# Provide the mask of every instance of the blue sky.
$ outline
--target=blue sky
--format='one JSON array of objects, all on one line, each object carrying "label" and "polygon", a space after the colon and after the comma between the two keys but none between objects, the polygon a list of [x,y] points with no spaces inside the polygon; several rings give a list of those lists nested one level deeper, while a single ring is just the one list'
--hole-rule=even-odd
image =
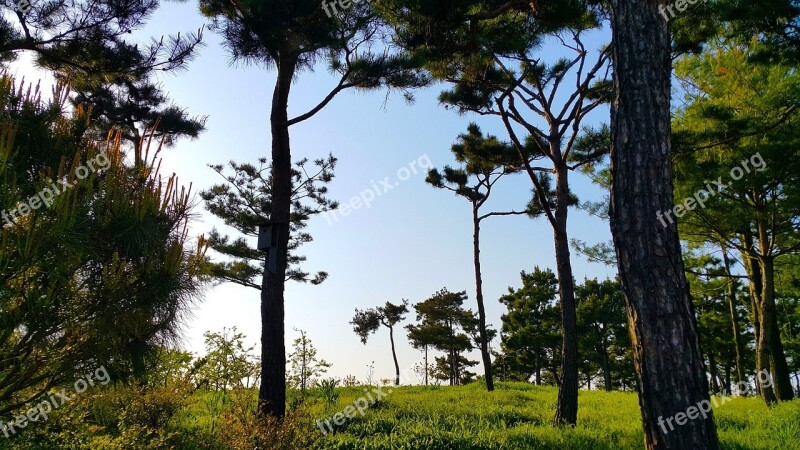
[{"label": "blue sky", "polygon": [[[351,373],[363,381],[367,365],[374,361],[376,377],[389,378],[394,371],[389,348],[388,331],[381,330],[363,346],[349,323],[355,310],[406,299],[416,304],[445,286],[452,291],[467,290],[469,307],[476,311],[472,262],[472,234],[470,206],[466,200],[424,184],[425,171],[419,171],[365,208],[360,208],[330,225],[322,216],[312,219],[308,228],[315,240],[301,249],[308,258],[307,271],[327,270],[331,277],[320,286],[288,284],[286,291],[286,349],[297,335],[293,328],[305,329],[322,357],[333,364],[329,376],[343,377]],[[345,92],[312,119],[291,128],[293,159],[316,158],[331,153],[339,159],[329,196],[343,203],[386,177],[396,181],[398,171],[426,154],[435,167],[453,163],[450,147],[471,121],[477,122],[484,131],[505,138],[500,119],[458,115],[438,105],[437,96],[443,85],[415,92],[416,102],[409,106],[400,95],[378,91],[369,93]],[[220,181],[207,165],[230,161],[251,162],[270,155],[269,108],[275,74],[260,67],[230,66],[230,58],[217,36],[207,30],[205,44],[187,71],[162,77],[163,86],[174,101],[194,115],[208,115],[207,131],[195,141],[183,140],[163,154],[164,174],[175,172],[183,184],[193,183],[195,193]],[[537,266],[555,268],[551,226],[543,219],[533,220],[523,217],[498,217],[484,222],[482,233],[482,266],[488,322],[498,328],[504,308],[497,300],[510,287],[520,286],[519,272]],[[236,326],[248,336],[248,343],[258,344],[260,333],[259,291],[227,284],[210,288],[198,302],[189,321],[184,325],[184,348],[202,354],[204,331]],[[154,14],[144,36],[195,31],[207,21],[197,12],[196,3],[167,3]],[[337,81],[322,66],[314,72],[303,74],[294,85],[290,103],[290,116],[299,115],[317,104]],[[521,209],[530,197],[530,181],[524,174],[503,180],[487,206],[487,210]],[[593,243],[610,240],[609,225],[578,210],[570,211],[570,237]],[[573,251],[575,278],[615,276],[615,269],[589,263]],[[401,371],[421,360],[421,354],[409,346],[404,331],[395,332]],[[198,196],[197,218],[191,232],[196,236],[225,225],[206,212]],[[583,200],[599,200],[603,194],[581,174],[572,174],[573,191]],[[13,67],[17,75],[30,79],[43,76],[23,61]],[[599,109],[586,125],[607,121],[608,109]],[[554,56],[545,46],[545,56]],[[600,39],[588,48],[599,47]]]}]

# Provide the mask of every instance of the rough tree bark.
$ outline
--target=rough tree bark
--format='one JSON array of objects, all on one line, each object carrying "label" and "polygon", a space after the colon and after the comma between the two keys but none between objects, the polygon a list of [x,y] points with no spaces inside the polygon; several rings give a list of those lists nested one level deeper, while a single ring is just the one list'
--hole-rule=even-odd
[{"label": "rough tree bark", "polygon": [[[573,425],[577,424],[578,400],[578,365],[577,342],[577,320],[573,273],[571,263],[567,227],[569,196],[568,171],[565,161],[556,161],[556,192],[557,202],[555,210],[554,236],[562,321],[562,382],[559,389],[556,415],[554,420],[556,425]],[[560,148],[560,144],[555,144]]]},{"label": "rough tree bark", "polygon": [[674,204],[670,152],[670,124],[671,42],[668,24],[659,12],[659,6],[666,6],[662,0],[611,0],[615,97],[612,107],[612,153],[611,225],[630,324],[646,449],[719,449],[719,444],[712,413],[671,429],[658,423],[709,399],[708,386],[692,303],[685,275],[676,223],[663,227],[657,219],[657,212],[671,210]]},{"label": "rough tree bark", "polygon": [[285,52],[277,61],[277,79],[273,95],[270,120],[272,136],[272,215],[273,229],[277,236],[277,257],[274,265],[275,271],[265,270],[262,281],[261,302],[262,328],[261,343],[262,365],[261,384],[259,392],[259,412],[279,419],[285,416],[286,386],[285,374],[286,360],[284,337],[285,331],[284,285],[287,265],[292,184],[291,175],[291,158],[288,117],[288,102],[291,85],[297,66],[297,59]]}]

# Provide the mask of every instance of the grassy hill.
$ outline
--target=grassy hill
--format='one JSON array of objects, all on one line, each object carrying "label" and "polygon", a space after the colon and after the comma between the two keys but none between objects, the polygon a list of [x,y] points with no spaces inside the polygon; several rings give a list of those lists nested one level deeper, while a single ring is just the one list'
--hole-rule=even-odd
[{"label": "grassy hill", "polygon": [[[487,393],[480,384],[455,387],[402,387],[395,389],[374,407],[338,426],[321,441],[321,449],[427,449],[431,450],[512,449],[643,449],[643,436],[636,393],[582,391],[580,395],[579,424],[576,428],[555,429],[551,425],[556,403],[557,389],[521,383],[500,383],[494,393]],[[759,398],[735,398],[714,409],[723,449],[800,449],[800,401],[779,405],[770,411]],[[314,406],[312,413],[327,418],[365,394],[362,388],[344,388],[335,406]]]},{"label": "grassy hill", "polygon": [[[190,393],[170,385],[146,390],[134,386],[111,386],[78,396],[52,413],[47,420],[34,423],[10,438],[0,437],[0,449],[29,450],[305,450],[309,449],[376,450],[580,449],[593,450],[643,449],[643,436],[636,393],[583,391],[580,395],[579,425],[574,428],[554,428],[552,424],[558,389],[522,383],[498,383],[496,391],[491,394],[479,383],[455,387],[341,387],[334,390],[312,389],[304,396],[290,390],[289,415],[281,424],[266,424],[255,413],[257,393],[253,390]],[[723,449],[800,450],[800,399],[768,409],[759,398],[736,398],[726,402],[719,398],[715,414]]]}]

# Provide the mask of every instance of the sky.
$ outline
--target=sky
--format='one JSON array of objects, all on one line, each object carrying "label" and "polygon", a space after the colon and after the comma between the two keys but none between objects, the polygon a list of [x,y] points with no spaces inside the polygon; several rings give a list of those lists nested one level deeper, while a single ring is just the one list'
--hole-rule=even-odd
[{"label": "sky", "polygon": [[[329,197],[342,203],[377,185],[388,176],[392,188],[371,203],[333,221],[317,215],[306,229],[315,239],[299,251],[308,258],[304,268],[307,272],[328,271],[330,278],[318,286],[288,282],[285,290],[287,353],[300,328],[306,331],[322,358],[333,364],[326,376],[366,378],[367,366],[374,363],[376,378],[392,378],[394,371],[387,329],[381,329],[363,345],[349,323],[355,311],[405,299],[412,304],[425,300],[440,289],[468,292],[467,307],[476,311],[472,248],[471,205],[464,199],[425,184],[426,166],[455,165],[449,148],[473,120],[486,132],[506,139],[500,119],[460,115],[439,105],[437,97],[444,84],[414,92],[415,102],[409,105],[401,95],[384,91],[343,93],[313,118],[291,128],[293,160],[322,158],[330,153],[339,159]],[[182,184],[192,184],[194,194],[222,181],[207,165],[251,162],[270,156],[269,110],[275,74],[264,67],[233,65],[218,36],[206,29],[203,47],[185,72],[160,75],[163,87],[173,101],[193,115],[208,116],[207,131],[195,140],[183,140],[163,153],[162,174],[177,173]],[[505,309],[497,300],[511,288],[521,287],[519,274],[537,266],[555,269],[552,229],[546,220],[516,216],[489,218],[482,224],[481,253],[487,322],[499,330]],[[247,343],[258,347],[260,332],[260,292],[254,289],[226,284],[208,287],[183,326],[183,348],[200,355],[204,353],[203,333],[235,326],[247,336]],[[163,4],[140,35],[153,36],[196,31],[208,22],[198,13],[196,2]],[[306,112],[324,98],[337,81],[323,66],[302,74],[293,87],[289,108],[290,118]],[[531,181],[523,173],[500,181],[485,211],[521,210],[530,198]],[[609,225],[577,209],[570,210],[569,237],[593,243],[610,241]],[[614,277],[617,269],[591,263],[572,250],[575,279]],[[196,196],[198,218],[192,223],[190,235],[196,237],[216,227],[234,236],[236,232],[205,211],[201,198]],[[410,346],[404,329],[395,332],[400,370],[404,371],[422,360],[422,354]],[[582,200],[600,200],[604,194],[582,174],[571,174],[572,190]],[[12,74],[31,80],[48,77],[23,58],[12,66]],[[597,125],[608,120],[608,108],[598,108],[584,125]],[[608,36],[604,31],[586,46],[595,50]],[[557,56],[550,45],[542,49],[545,59]],[[402,326],[414,321],[413,309]],[[475,351],[470,358],[480,360]],[[499,349],[499,338],[492,346]]]}]

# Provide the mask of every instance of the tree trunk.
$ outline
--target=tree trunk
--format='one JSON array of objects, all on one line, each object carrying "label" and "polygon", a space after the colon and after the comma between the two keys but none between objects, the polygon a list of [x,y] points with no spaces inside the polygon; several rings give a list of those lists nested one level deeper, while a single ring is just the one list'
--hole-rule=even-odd
[{"label": "tree trunk", "polygon": [[557,409],[554,421],[556,425],[573,425],[577,424],[578,400],[578,366],[577,343],[577,323],[573,273],[571,265],[567,226],[569,195],[568,172],[565,161],[557,161],[556,192],[557,202],[555,215],[554,232],[555,250],[561,307],[562,325],[562,382],[559,388]]},{"label": "tree trunk", "polygon": [[476,288],[476,298],[478,307],[480,344],[480,348],[484,369],[487,391],[492,392],[494,389],[492,367],[491,359],[488,346],[488,334],[486,328],[486,317],[482,287],[482,279],[480,257],[480,221],[478,217],[479,213],[477,206],[473,204],[473,247],[474,265]]},{"label": "tree trunk", "polygon": [[[762,271],[760,261],[752,254],[755,254],[754,238],[751,231],[748,230],[742,233],[741,240],[748,252],[742,252],[742,259],[748,278],[748,284],[751,300],[751,319],[753,323],[756,359],[756,372],[762,371],[762,360],[769,359],[761,354],[761,349],[760,344],[762,332],[761,319],[763,283],[762,282]],[[756,377],[756,387],[758,394],[768,402],[770,402],[763,391],[758,377]]]},{"label": "tree trunk", "polygon": [[537,386],[541,386],[542,383],[541,368],[539,353],[537,351],[535,358],[535,365],[536,363],[535,372],[535,382]]},{"label": "tree trunk", "polygon": [[725,391],[731,394],[732,390],[731,369],[731,365],[726,363],[725,368]]},{"label": "tree trunk", "polygon": [[611,226],[631,331],[646,449],[719,449],[719,444],[712,413],[670,430],[658,422],[709,399],[708,386],[692,303],[685,275],[676,223],[663,227],[657,216],[674,208],[670,150],[670,126],[671,40],[668,24],[658,11],[665,2],[649,0],[612,0],[612,19],[615,98],[612,107],[612,151]]},{"label": "tree trunk", "polygon": [[[761,262],[762,276],[762,288],[761,303],[759,306],[759,315],[761,319],[761,332],[757,344],[757,369],[759,372],[771,369],[771,357],[773,333],[772,321],[772,317],[775,313],[775,308],[774,303],[769,300],[767,292],[770,290],[769,286],[770,282],[768,273],[772,270],[771,258],[762,258]],[[763,398],[768,405],[776,403],[778,399],[774,383],[768,386],[762,385],[761,388]]]},{"label": "tree trunk", "polygon": [[[739,329],[738,316],[736,309],[737,300],[736,291],[736,284],[733,278],[729,278],[728,293],[729,306],[731,318],[733,338],[734,339],[736,358],[736,382],[738,383],[745,380],[744,372],[743,353],[743,344]],[[732,275],[730,260],[725,246],[721,244],[721,247],[726,273],[729,277]]]},{"label": "tree trunk", "polygon": [[[763,251],[761,261],[763,290],[762,297],[762,342],[759,343],[759,347],[762,351],[761,370],[770,367],[773,384],[771,388],[777,401],[788,401],[794,397],[791,385],[790,373],[780,337],[780,329],[778,324],[775,297],[775,288],[774,259],[770,257],[765,257]],[[766,238],[765,234],[759,237],[759,242]],[[760,247],[763,247],[764,243],[760,243]],[[766,355],[769,359],[766,363]]]},{"label": "tree trunk", "polygon": [[291,56],[282,55],[277,62],[278,75],[273,95],[270,121],[272,136],[272,212],[273,232],[277,233],[277,244],[276,259],[273,272],[268,263],[262,280],[261,303],[262,333],[261,339],[262,365],[261,385],[259,392],[259,412],[280,419],[285,415],[286,389],[285,325],[284,290],[288,251],[292,183],[291,176],[291,155],[288,122],[288,102],[290,89],[296,66],[296,59]]},{"label": "tree trunk", "polygon": [[771,363],[773,380],[777,389],[776,395],[780,401],[788,401],[794,399],[794,393],[791,381],[791,371],[788,365],[783,345],[778,322],[777,310],[772,319],[772,326],[774,330],[771,352]]},{"label": "tree trunk", "polygon": [[604,349],[602,353],[602,366],[604,382],[604,389],[609,393],[612,389],[612,380],[610,368],[610,363],[608,353],[608,351]]},{"label": "tree trunk", "polygon": [[718,373],[715,355],[713,352],[709,352],[709,368],[711,379],[711,389],[713,393],[720,393],[720,387],[718,381]]},{"label": "tree trunk", "polygon": [[429,384],[429,380],[428,375],[429,371],[428,370],[429,366],[428,359],[428,347],[426,344],[424,347],[424,352],[425,352],[424,356],[425,370],[425,385],[428,386]]},{"label": "tree trunk", "polygon": [[398,386],[400,385],[400,370],[396,354],[394,338],[393,337],[393,327],[389,327],[390,334],[390,338],[392,354],[396,371],[395,385]]}]

